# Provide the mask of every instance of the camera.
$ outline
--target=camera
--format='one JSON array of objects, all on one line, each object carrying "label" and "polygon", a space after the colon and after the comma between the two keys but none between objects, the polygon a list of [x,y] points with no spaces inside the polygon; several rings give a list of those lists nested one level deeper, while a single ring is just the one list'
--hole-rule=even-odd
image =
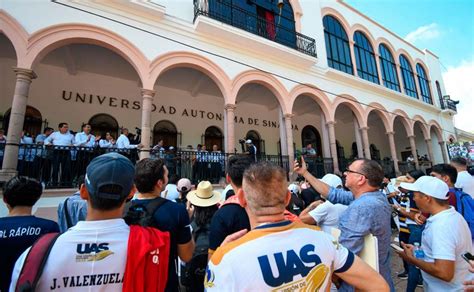
[{"label": "camera", "polygon": [[139,136],[141,133],[141,129],[137,127],[135,127],[136,131],[136,132]]},{"label": "camera", "polygon": [[240,144],[245,144],[246,140],[244,139],[240,139],[238,140]]}]

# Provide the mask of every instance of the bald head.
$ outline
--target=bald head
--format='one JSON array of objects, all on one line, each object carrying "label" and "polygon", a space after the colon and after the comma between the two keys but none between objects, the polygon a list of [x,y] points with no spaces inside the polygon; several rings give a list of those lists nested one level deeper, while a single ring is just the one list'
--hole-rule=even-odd
[{"label": "bald head", "polygon": [[248,207],[255,216],[269,216],[281,214],[285,211],[286,204],[288,199],[287,180],[285,171],[280,167],[264,162],[251,165],[244,173],[242,187]]}]

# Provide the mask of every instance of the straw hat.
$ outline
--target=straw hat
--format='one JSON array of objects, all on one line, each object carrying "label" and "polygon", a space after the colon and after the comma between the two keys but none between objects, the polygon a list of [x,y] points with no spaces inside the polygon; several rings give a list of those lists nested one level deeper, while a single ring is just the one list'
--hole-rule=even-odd
[{"label": "straw hat", "polygon": [[189,192],[187,196],[187,200],[191,202],[193,205],[201,207],[208,207],[217,204],[220,200],[220,193],[217,191],[213,191],[213,187],[209,181],[201,181],[198,185],[196,190]]}]

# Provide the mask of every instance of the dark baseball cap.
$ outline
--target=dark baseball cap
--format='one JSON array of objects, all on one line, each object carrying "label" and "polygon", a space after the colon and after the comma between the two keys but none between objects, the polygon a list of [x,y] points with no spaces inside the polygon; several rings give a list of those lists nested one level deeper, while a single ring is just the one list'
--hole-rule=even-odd
[{"label": "dark baseball cap", "polygon": [[[122,155],[114,152],[111,152],[97,157],[92,160],[86,169],[85,184],[90,196],[107,199],[111,199],[122,200],[128,196],[133,186],[133,179],[135,170],[134,166],[129,159]],[[108,186],[106,192],[101,190],[103,186]]]}]

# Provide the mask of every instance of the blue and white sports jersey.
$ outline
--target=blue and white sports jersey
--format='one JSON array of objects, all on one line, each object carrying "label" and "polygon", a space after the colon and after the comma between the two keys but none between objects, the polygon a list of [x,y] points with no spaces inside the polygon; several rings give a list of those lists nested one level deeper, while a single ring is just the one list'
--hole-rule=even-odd
[{"label": "blue and white sports jersey", "polygon": [[329,291],[331,283],[331,276],[333,272],[341,273],[349,269],[354,261],[354,255],[350,251],[334,242],[331,236],[321,231],[316,227],[297,222],[284,221],[278,223],[268,224],[258,227],[239,239],[217,249],[210,260],[206,273],[205,286],[207,291]]}]

